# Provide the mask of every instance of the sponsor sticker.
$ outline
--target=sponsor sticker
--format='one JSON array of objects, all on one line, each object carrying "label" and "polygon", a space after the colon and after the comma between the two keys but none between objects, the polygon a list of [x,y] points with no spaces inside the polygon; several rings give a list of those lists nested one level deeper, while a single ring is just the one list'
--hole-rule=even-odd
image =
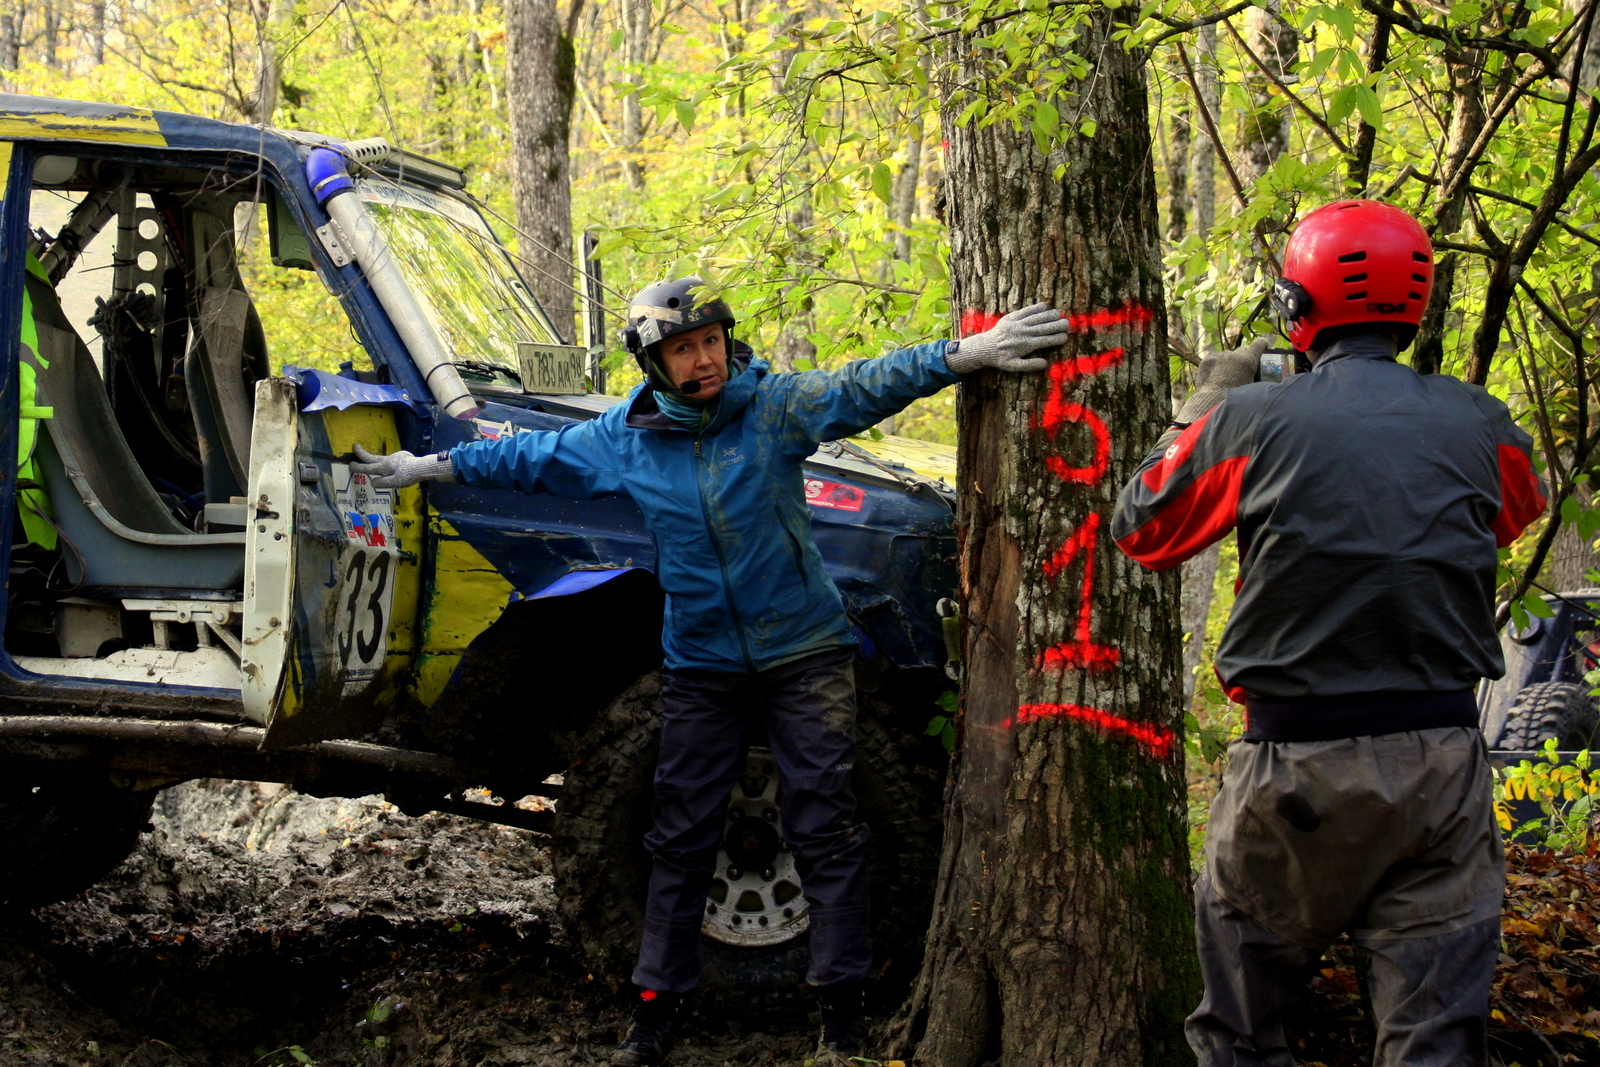
[{"label": "sponsor sticker", "polygon": [[806,479],[803,484],[807,504],[816,507],[857,512],[862,509],[865,496],[864,490],[842,483],[817,479]]}]

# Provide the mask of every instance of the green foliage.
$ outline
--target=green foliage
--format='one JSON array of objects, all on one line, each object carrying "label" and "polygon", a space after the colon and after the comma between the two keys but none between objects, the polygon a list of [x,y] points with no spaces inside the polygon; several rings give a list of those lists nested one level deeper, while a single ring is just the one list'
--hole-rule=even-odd
[{"label": "green foliage", "polygon": [[939,738],[947,753],[953,753],[955,744],[955,733],[954,720],[959,700],[959,694],[953,690],[941,694],[934,703],[941,709],[942,713],[931,718],[925,730],[926,735]]},{"label": "green foliage", "polygon": [[1496,816],[1503,833],[1511,833],[1514,824],[1510,806],[1511,801],[1534,801],[1544,817],[1523,823],[1518,829],[1520,833],[1531,835],[1540,846],[1560,851],[1585,852],[1595,840],[1595,800],[1600,791],[1600,774],[1593,768],[1591,754],[1587,749],[1578,753],[1570,763],[1560,763],[1555,737],[1545,741],[1542,759],[1537,762],[1524,760],[1519,765],[1498,770],[1495,775],[1494,794]]}]

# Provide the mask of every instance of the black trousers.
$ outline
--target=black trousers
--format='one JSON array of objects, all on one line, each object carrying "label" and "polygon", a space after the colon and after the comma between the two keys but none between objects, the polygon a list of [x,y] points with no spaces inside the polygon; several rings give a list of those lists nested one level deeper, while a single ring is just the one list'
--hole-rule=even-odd
[{"label": "black trousers", "polygon": [[699,982],[701,925],[731,791],[740,773],[751,716],[762,716],[779,776],[779,800],[784,828],[808,902],[812,962],[807,981],[818,986],[866,978],[871,966],[866,870],[867,826],[856,821],[856,804],[849,782],[855,758],[855,694],[851,648],[821,652],[753,675],[669,670],[663,676],[664,721],[655,784],[653,826],[644,841],[653,858],[640,955],[632,980],[645,989],[684,993]]}]

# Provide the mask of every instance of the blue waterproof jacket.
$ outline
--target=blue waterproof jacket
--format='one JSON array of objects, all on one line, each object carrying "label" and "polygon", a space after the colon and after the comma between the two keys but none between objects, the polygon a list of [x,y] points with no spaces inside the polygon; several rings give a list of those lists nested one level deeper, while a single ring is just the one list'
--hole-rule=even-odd
[{"label": "blue waterproof jacket", "polygon": [[713,420],[699,432],[688,431],[661,414],[648,383],[597,419],[553,431],[533,432],[459,446],[450,453],[456,480],[464,484],[586,499],[609,493],[628,493],[641,509],[656,549],[658,579],[667,596],[663,640],[666,667],[732,673],[762,671],[808,654],[854,643],[840,594],[827,573],[810,532],[810,517],[803,493],[802,463],[822,443],[863,431],[921,397],[931,395],[960,379],[945,363],[941,341],[851,363],[839,370],[773,374],[765,361],[755,360],[722,387]]}]

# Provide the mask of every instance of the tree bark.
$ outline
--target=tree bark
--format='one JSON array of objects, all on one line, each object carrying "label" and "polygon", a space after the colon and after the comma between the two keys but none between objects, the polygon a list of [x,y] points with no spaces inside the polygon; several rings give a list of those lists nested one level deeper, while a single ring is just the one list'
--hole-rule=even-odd
[{"label": "tree bark", "polygon": [[280,98],[282,80],[279,45],[293,27],[294,0],[273,0],[263,6],[262,20],[258,28],[258,64],[251,119],[261,125],[270,126]]},{"label": "tree bark", "polygon": [[[1202,124],[1191,142],[1191,162],[1190,199],[1194,215],[1193,224],[1195,231],[1206,238],[1215,223],[1215,160],[1219,146],[1214,143]],[[1199,60],[1195,67],[1196,81],[1200,96],[1195,106],[1205,108],[1214,122],[1220,120],[1220,100],[1216,56],[1216,29],[1214,24],[1200,28],[1197,37],[1197,51]]]},{"label": "tree bark", "polygon": [[24,11],[19,4],[13,4],[0,14],[0,70],[15,71],[19,65],[22,40],[22,26]]},{"label": "tree bark", "polygon": [[574,339],[574,272],[571,262],[572,239],[569,170],[569,141],[574,91],[573,41],[563,30],[554,0],[514,0],[507,6],[507,99],[511,133],[511,173],[524,277],[565,344]]},{"label": "tree bark", "polygon": [[[1191,193],[1188,182],[1190,165],[1191,128],[1195,123],[1187,93],[1178,90],[1164,117],[1166,135],[1163,155],[1168,185],[1168,212],[1167,239],[1175,243],[1181,241],[1189,227],[1191,208]],[[1176,85],[1180,83],[1181,75],[1170,80]]]},{"label": "tree bark", "polygon": [[[1243,83],[1251,101],[1251,109],[1241,118],[1240,129],[1242,162],[1247,173],[1241,176],[1248,182],[1264,174],[1288,146],[1291,126],[1291,108],[1267,76],[1250,65],[1244,72]],[[1281,81],[1286,81],[1297,59],[1298,33],[1280,17],[1281,0],[1268,0],[1263,7],[1251,7],[1246,15],[1247,27],[1245,38],[1264,65]]]},{"label": "tree bark", "polygon": [[[1466,164],[1471,149],[1486,122],[1482,86],[1482,57],[1479,52],[1445,55],[1451,87],[1451,121],[1440,178],[1446,184]],[[1447,251],[1436,257],[1433,285],[1413,349],[1412,366],[1420,373],[1437,373],[1442,370],[1444,333],[1451,327],[1448,318],[1460,253]],[[1460,230],[1467,196],[1467,181],[1454,183],[1456,192],[1436,207],[1430,231],[1435,238],[1448,238]]]},{"label": "tree bark", "polygon": [[[1363,118],[1360,123],[1356,140],[1347,163],[1346,188],[1351,197],[1363,197],[1369,179],[1373,150],[1375,146],[1376,128]],[[1387,63],[1391,29],[1391,25],[1386,19],[1375,19],[1371,35],[1368,41],[1366,68],[1369,74],[1374,74],[1382,70]]]},{"label": "tree bark", "polygon": [[[1091,313],[1045,375],[982,373],[961,386],[958,529],[967,663],[935,908],[923,968],[897,1029],[897,1047],[939,1067],[1170,1064],[1191,1062],[1181,1023],[1200,995],[1193,946],[1181,739],[1177,575],[1146,572],[1116,551],[1105,525],[1118,491],[1169,420],[1164,302],[1143,57],[1128,54],[1111,37],[1120,13],[1096,7],[1072,47],[1094,65],[1069,113],[1096,120],[1099,130],[1042,156],[1030,134],[1006,123],[960,126],[947,114],[952,303],[971,332],[1007,310],[1045,299],[1070,313]],[[954,84],[970,86],[984,77],[970,39],[956,39]]]},{"label": "tree bark", "polygon": [[[621,0],[624,57],[628,67],[627,78],[639,77],[639,68],[648,60],[651,30],[651,0]],[[643,191],[645,183],[639,152],[643,134],[643,107],[636,92],[622,97],[622,124],[621,139],[624,152],[624,172],[630,188]]]}]

